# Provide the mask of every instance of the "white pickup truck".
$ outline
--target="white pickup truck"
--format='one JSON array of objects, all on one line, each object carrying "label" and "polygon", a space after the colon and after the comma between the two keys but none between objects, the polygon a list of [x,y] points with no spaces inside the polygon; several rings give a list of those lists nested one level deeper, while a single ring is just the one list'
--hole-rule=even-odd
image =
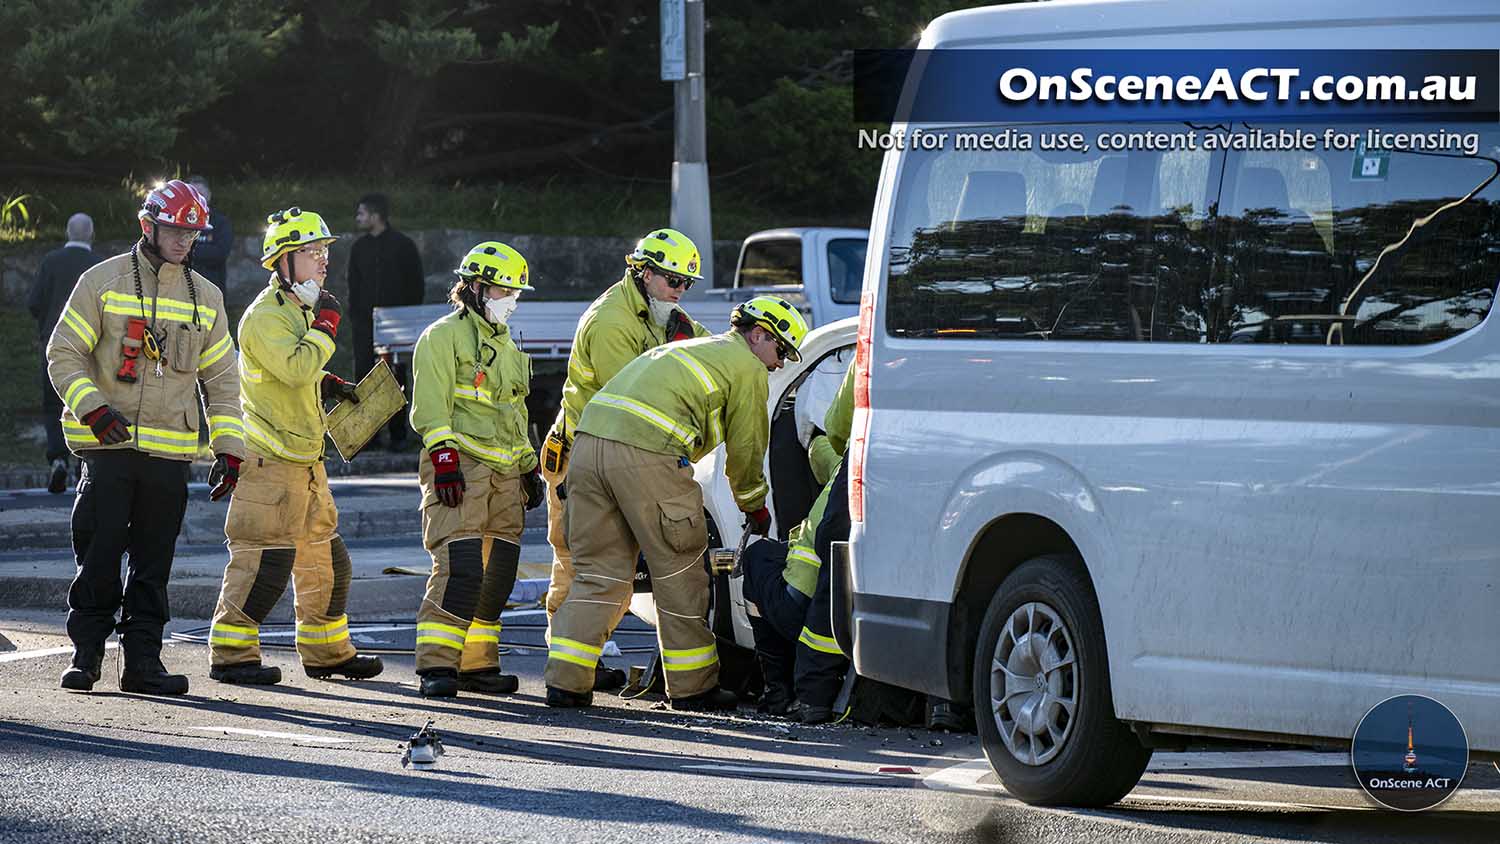
[{"label": "white pickup truck", "polygon": [[[768,230],[753,234],[744,240],[732,287],[690,291],[681,303],[690,315],[716,333],[727,329],[732,305],[764,292],[785,297],[804,312],[813,328],[857,313],[868,232],[862,229],[804,227]],[[590,302],[527,299],[509,321],[520,348],[532,357],[534,375],[527,407],[531,421],[544,432],[556,415],[576,326]],[[439,304],[375,308],[373,342],[375,354],[395,362],[405,361],[423,330],[450,310],[449,304]]]},{"label": "white pickup truck", "polygon": [[744,241],[731,287],[710,289],[705,295],[731,305],[761,294],[780,295],[804,313],[813,328],[857,314],[869,231],[862,229],[821,227],[800,227],[769,230],[753,234]]}]

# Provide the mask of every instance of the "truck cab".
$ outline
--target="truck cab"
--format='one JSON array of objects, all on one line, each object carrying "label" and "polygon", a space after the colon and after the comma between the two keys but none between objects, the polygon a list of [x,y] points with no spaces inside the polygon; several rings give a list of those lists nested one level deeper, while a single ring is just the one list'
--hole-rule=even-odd
[{"label": "truck cab", "polygon": [[707,296],[724,300],[731,305],[758,295],[777,295],[796,305],[814,327],[857,314],[869,232],[864,229],[821,227],[795,227],[762,231],[751,235],[743,242],[732,286],[705,291]]}]

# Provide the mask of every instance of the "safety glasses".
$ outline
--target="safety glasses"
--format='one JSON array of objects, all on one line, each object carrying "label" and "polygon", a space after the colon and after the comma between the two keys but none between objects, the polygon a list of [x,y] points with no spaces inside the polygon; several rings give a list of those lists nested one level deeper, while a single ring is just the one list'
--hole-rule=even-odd
[{"label": "safety glasses", "polygon": [[329,247],[325,245],[304,247],[295,251],[296,255],[318,261],[324,261],[328,260],[330,253]]},{"label": "safety glasses", "polygon": [[172,227],[163,225],[158,227],[157,235],[160,239],[182,245],[192,244],[200,236],[201,232],[197,230]]}]

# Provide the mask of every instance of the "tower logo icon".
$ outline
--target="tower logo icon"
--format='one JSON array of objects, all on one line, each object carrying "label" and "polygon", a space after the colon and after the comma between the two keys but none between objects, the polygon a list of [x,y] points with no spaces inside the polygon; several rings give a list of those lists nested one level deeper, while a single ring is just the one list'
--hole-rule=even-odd
[{"label": "tower logo icon", "polygon": [[1383,807],[1400,811],[1420,811],[1438,806],[1458,789],[1468,765],[1469,751],[1466,734],[1455,715],[1442,703],[1424,695],[1406,694],[1386,699],[1369,710],[1356,727],[1351,744],[1351,762],[1361,787],[1372,800]]}]

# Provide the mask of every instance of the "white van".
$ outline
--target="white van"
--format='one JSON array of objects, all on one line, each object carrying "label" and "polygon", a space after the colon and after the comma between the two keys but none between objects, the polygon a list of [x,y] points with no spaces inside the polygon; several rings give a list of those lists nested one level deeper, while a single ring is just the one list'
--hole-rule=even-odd
[{"label": "white van", "polygon": [[[1500,328],[1491,312],[1500,275],[1500,135],[1493,123],[1386,127],[1480,133],[1479,155],[1392,153],[1383,166],[1356,166],[1352,152],[1094,152],[894,150],[886,154],[874,210],[859,327],[856,427],[850,451],[852,538],[834,552],[836,630],[861,675],[974,704],[986,754],[1009,792],[1029,802],[1108,804],[1134,788],[1152,751],[1184,736],[1343,746],[1370,707],[1395,693],[1424,693],[1448,705],[1464,725],[1475,759],[1500,759]],[[1500,8],[1453,2],[1143,2],[1027,4],[946,14],[924,31],[921,48],[1492,49],[1500,42]],[[1018,132],[1102,131],[1107,125],[1031,125]],[[1241,124],[1181,131],[1248,132]]]}]

